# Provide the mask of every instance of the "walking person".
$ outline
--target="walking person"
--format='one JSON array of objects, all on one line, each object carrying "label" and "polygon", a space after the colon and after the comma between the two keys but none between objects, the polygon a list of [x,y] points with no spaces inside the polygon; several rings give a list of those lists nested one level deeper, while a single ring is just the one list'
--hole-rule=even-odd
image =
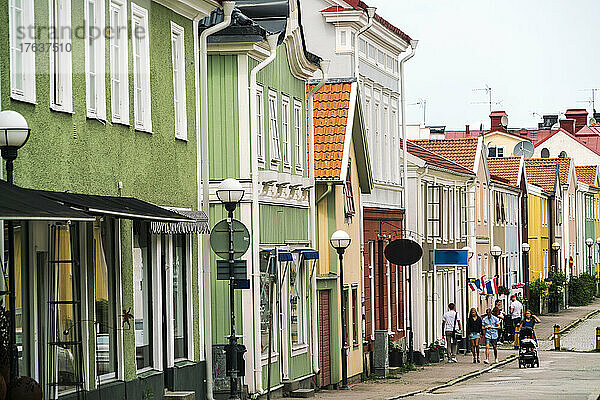
[{"label": "walking person", "polygon": [[504,311],[502,309],[502,300],[495,300],[495,305],[492,311],[492,314],[498,318],[499,318],[501,323],[500,328],[498,332],[498,341],[503,344],[503,334],[506,330],[505,315]]},{"label": "walking person", "polygon": [[500,327],[500,321],[497,317],[492,314],[492,310],[488,308],[486,311],[486,316],[482,320],[482,327],[485,332],[486,344],[486,348],[485,352],[486,358],[484,361],[485,364],[489,364],[489,350],[490,344],[493,348],[495,361],[496,364],[498,362],[497,339],[498,341],[498,331]]},{"label": "walking person", "polygon": [[456,356],[458,344],[458,338],[462,329],[460,317],[455,309],[455,304],[451,302],[448,306],[448,311],[443,314],[442,323],[442,332],[444,332],[447,347],[448,357],[448,362],[457,362]]},{"label": "walking person", "polygon": [[509,306],[509,313],[512,323],[511,331],[511,335],[514,339],[514,331],[516,327],[520,325],[522,317],[523,309],[523,305],[516,297],[514,294],[510,296],[511,302]]},{"label": "walking person", "polygon": [[479,357],[480,350],[479,346],[482,333],[482,319],[478,314],[475,308],[471,308],[468,319],[466,324],[466,328],[467,336],[471,343],[471,349],[473,357],[473,363],[480,363],[480,355]]}]

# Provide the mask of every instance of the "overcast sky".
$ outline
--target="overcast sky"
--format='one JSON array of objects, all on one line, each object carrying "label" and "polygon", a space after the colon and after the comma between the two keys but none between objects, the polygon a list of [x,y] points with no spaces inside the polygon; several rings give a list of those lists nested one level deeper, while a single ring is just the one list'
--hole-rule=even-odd
[{"label": "overcast sky", "polygon": [[[407,104],[415,103],[421,98],[426,99],[426,124],[431,125],[446,125],[448,129],[463,129],[466,123],[477,129],[481,122],[489,128],[489,104],[472,104],[487,101],[486,92],[472,90],[490,85],[494,101],[502,102],[491,106],[495,110],[504,110],[508,113],[509,127],[535,127],[540,119],[534,112],[539,114],[564,112],[568,108],[592,108],[584,101],[591,98],[591,93],[581,89],[600,88],[600,32],[599,27],[600,1],[595,0],[367,0],[368,4],[377,7],[380,14],[419,42],[415,57],[406,64],[407,92]],[[408,123],[422,122],[424,111],[417,105],[407,105]],[[596,94],[596,109],[600,111],[600,90]]]}]

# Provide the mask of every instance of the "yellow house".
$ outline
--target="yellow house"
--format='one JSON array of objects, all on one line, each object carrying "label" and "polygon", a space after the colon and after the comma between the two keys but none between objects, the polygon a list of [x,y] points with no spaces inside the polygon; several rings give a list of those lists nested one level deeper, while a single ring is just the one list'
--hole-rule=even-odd
[{"label": "yellow house", "polygon": [[[314,96],[315,175],[317,211],[317,244],[320,256],[318,266],[317,285],[319,304],[319,340],[320,386],[337,386],[341,381],[342,349],[347,355],[347,376],[350,382],[359,380],[363,371],[362,282],[361,252],[362,234],[362,210],[360,200],[361,194],[371,192],[373,182],[357,83],[354,79],[336,79],[326,83]],[[351,243],[343,255],[343,302],[340,294],[340,266],[337,253],[330,244],[330,237],[336,230],[343,230],[351,237]],[[347,332],[345,343],[341,346],[343,326]]]}]

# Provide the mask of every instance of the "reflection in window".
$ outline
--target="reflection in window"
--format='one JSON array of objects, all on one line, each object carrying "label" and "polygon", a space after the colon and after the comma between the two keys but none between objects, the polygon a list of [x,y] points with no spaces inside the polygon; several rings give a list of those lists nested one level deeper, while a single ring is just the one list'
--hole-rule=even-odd
[{"label": "reflection in window", "polygon": [[[268,354],[269,348],[269,327],[271,314],[273,315],[272,328],[272,332],[275,332],[276,320],[276,313],[273,313],[276,295],[275,274],[276,269],[275,264],[275,256],[269,251],[260,251],[260,271],[261,275],[260,296],[260,315],[261,337],[261,351],[263,355]],[[274,333],[271,339],[271,348],[273,353],[277,350]],[[271,302],[268,301],[270,297]]]},{"label": "reflection in window", "polygon": [[187,280],[186,273],[186,246],[185,235],[179,234],[173,236],[173,245],[174,249],[173,256],[173,318],[174,340],[174,359],[187,358],[187,322],[186,318],[187,312],[187,301],[186,284]]},{"label": "reflection in window", "polygon": [[116,315],[116,303],[114,254],[114,220],[106,218],[102,221],[94,224],[95,264],[95,300],[96,344],[96,366],[98,376],[108,375],[115,376],[117,366],[116,361],[116,330],[117,326]]},{"label": "reflection in window", "polygon": [[298,263],[293,261],[289,263],[289,268],[290,272],[289,277],[290,302],[291,334],[292,345],[300,345],[305,343],[304,332],[304,297],[305,290],[304,275],[303,258],[299,257]]},{"label": "reflection in window", "polygon": [[353,345],[358,346],[358,322],[359,318],[357,305],[359,300],[358,299],[358,290],[355,286],[352,290],[352,327],[353,341]]},{"label": "reflection in window", "polygon": [[148,225],[144,223],[135,222],[133,232],[133,271],[134,303],[135,334],[136,356],[136,364],[138,369],[152,366],[152,323],[151,300],[151,236],[149,232]]}]

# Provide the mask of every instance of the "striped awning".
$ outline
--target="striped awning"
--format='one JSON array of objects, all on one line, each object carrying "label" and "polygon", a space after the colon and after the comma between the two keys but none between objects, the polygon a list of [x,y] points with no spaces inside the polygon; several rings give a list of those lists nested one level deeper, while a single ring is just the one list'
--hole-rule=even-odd
[{"label": "striped awning", "polygon": [[210,233],[210,230],[208,222],[208,218],[203,211],[184,210],[173,208],[163,207],[169,210],[186,217],[194,222],[169,222],[155,221],[151,222],[151,232],[155,234],[206,234]]}]

